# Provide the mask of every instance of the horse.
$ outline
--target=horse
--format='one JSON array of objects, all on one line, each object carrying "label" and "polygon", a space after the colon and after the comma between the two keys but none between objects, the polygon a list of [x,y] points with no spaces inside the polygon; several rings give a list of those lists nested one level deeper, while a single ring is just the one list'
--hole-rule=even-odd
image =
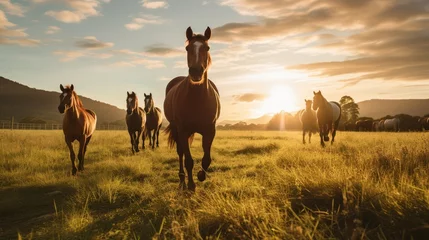
[{"label": "horse", "polygon": [[392,118],[390,119],[385,119],[384,124],[384,130],[387,131],[399,132],[400,130],[400,119],[398,118]]},{"label": "horse", "polygon": [[[60,99],[60,103],[58,107],[59,113],[64,114],[63,123],[63,132],[65,137],[65,141],[69,149],[72,168],[72,175],[76,175],[77,171],[84,171],[84,157],[89,143],[96,128],[97,117],[94,111],[84,108],[83,104],[74,90],[74,84],[64,87],[60,83],[60,88],[62,92],[59,97]],[[72,144],[76,139],[79,143],[79,148],[78,157],[79,163],[77,169],[75,163],[75,153]]]},{"label": "horse", "polygon": [[[161,110],[157,107],[154,106],[154,101],[152,97],[152,93],[148,94],[147,96],[144,92],[145,100],[144,99],[145,105],[144,110],[146,113],[146,122],[145,129],[150,142],[149,145],[150,147],[151,145],[153,150],[155,147],[155,138],[156,140],[156,146],[159,147],[159,135],[160,129],[162,126],[162,114]],[[153,132],[153,136],[151,136],[152,130]]]},{"label": "horse", "polygon": [[356,131],[371,131],[373,127],[373,120],[369,119],[361,119],[357,121],[356,122]]},{"label": "horse", "polygon": [[313,110],[317,110],[316,114],[319,127],[320,142],[322,147],[326,147],[324,141],[329,141],[329,133],[331,132],[332,137],[331,144],[332,145],[334,141],[336,135],[336,131],[338,127],[341,117],[341,108],[340,104],[334,101],[328,102],[323,96],[320,90],[317,93],[313,91],[314,94],[313,99]]},{"label": "horse", "polygon": [[421,117],[419,121],[421,128],[424,131],[429,130],[429,116],[423,116],[425,117]]},{"label": "horse", "polygon": [[127,106],[126,117],[126,121],[128,132],[130,136],[131,146],[132,153],[139,152],[139,139],[142,134],[142,149],[146,148],[144,142],[145,138],[145,134],[146,114],[144,110],[138,104],[138,99],[137,95],[133,92],[130,94],[127,90],[127,95],[126,102]]},{"label": "horse", "polygon": [[305,98],[306,108],[300,111],[299,115],[299,119],[302,125],[302,129],[303,133],[302,138],[303,144],[305,144],[305,136],[306,132],[308,132],[309,138],[309,143],[311,143],[311,134],[317,132],[317,122],[316,113],[311,109],[312,105],[312,100],[306,100]]},{"label": "horse", "polygon": [[179,160],[179,188],[186,189],[184,168],[183,167],[183,156],[185,157],[184,162],[188,176],[188,190],[195,191],[195,185],[192,174],[194,163],[190,150],[190,144],[195,133],[202,134],[202,145],[204,153],[202,160],[202,169],[197,173],[198,180],[202,182],[206,179],[206,173],[211,163],[211,148],[216,132],[216,122],[219,117],[221,108],[218,89],[212,81],[208,79],[208,70],[211,65],[211,60],[208,42],[211,36],[211,30],[208,26],[203,35],[199,34],[194,34],[192,29],[189,26],[186,31],[186,35],[187,39],[186,44],[188,71],[188,76],[179,76],[173,79],[167,84],[166,91],[166,96],[164,102],[164,111],[169,124],[165,131],[168,135],[168,144],[171,149],[175,144]]}]

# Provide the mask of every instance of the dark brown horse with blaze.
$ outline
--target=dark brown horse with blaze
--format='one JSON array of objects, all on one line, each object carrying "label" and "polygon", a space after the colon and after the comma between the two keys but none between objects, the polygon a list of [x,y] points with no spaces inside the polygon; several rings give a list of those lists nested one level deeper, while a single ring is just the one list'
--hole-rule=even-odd
[{"label": "dark brown horse with blaze", "polygon": [[145,132],[146,115],[144,110],[139,106],[138,102],[138,98],[134,92],[131,93],[127,92],[127,97],[126,101],[127,105],[126,122],[128,130],[130,136],[131,146],[132,153],[139,152],[139,139],[142,134],[142,149],[145,149],[144,143],[145,137],[144,130]]},{"label": "dark brown horse with blaze", "polygon": [[[164,110],[167,119],[170,123],[166,130],[169,135],[168,140],[170,148],[176,144],[176,148],[179,159],[179,170],[180,188],[186,189],[185,176],[183,165],[186,167],[188,178],[188,189],[194,192],[195,188],[192,173],[194,162],[190,152],[190,140],[195,132],[202,135],[202,142],[204,154],[202,161],[202,169],[198,173],[198,180],[203,182],[206,178],[206,172],[211,163],[211,146],[216,132],[215,125],[220,113],[220,104],[218,91],[214,83],[209,80],[207,72],[211,64],[208,41],[211,35],[211,30],[208,26],[203,35],[195,35],[189,26],[186,31],[187,43],[186,47],[189,72],[188,77],[180,76],[175,78],[170,81],[166,88],[166,97],[164,103]],[[183,164],[183,154],[186,158]]]},{"label": "dark brown horse with blaze", "polygon": [[[159,147],[159,135],[160,129],[162,125],[162,114],[161,110],[157,107],[155,107],[154,101],[152,96],[152,92],[148,95],[144,94],[145,98],[144,103],[145,101],[145,107],[144,109],[146,113],[146,123],[145,130],[149,139],[150,143],[148,144],[153,147],[151,148],[154,149],[155,147],[155,138],[156,140],[156,146]],[[153,134],[152,136],[152,132],[153,130]]]},{"label": "dark brown horse with blaze", "polygon": [[324,141],[329,141],[329,132],[332,136],[331,144],[333,144],[341,117],[341,107],[339,103],[332,101],[328,102],[322,95],[321,91],[317,92],[317,93],[313,91],[314,95],[313,100],[313,110],[317,110],[317,119],[319,127],[320,142],[322,147],[326,147]]},{"label": "dark brown horse with blaze", "polygon": [[[76,175],[76,171],[84,171],[84,157],[89,143],[96,128],[97,117],[94,111],[84,108],[82,103],[75,91],[73,84],[64,88],[62,84],[59,85],[62,92],[60,96],[60,103],[58,109],[60,113],[64,113],[63,124],[63,132],[65,136],[65,141],[69,149],[72,168],[72,175]],[[79,163],[77,169],[75,163],[75,154],[72,143],[76,140],[79,141],[79,148],[78,157]]]}]

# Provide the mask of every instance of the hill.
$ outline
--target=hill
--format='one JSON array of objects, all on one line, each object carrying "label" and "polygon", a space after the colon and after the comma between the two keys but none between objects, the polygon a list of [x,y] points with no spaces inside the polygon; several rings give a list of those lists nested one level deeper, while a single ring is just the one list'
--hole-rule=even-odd
[{"label": "hill", "polygon": [[245,122],[248,124],[265,124],[267,123],[272,119],[273,115],[271,114],[265,114],[260,117],[256,118],[241,120],[224,120],[220,122],[217,123],[217,125],[223,125],[230,124],[232,125],[241,122]]},{"label": "hill", "polygon": [[403,113],[408,114],[414,116],[423,116],[429,113],[429,99],[372,99],[370,100],[366,100],[358,103],[360,110],[360,116],[371,117],[376,119],[388,115],[394,115]]},{"label": "hill", "polygon": [[[13,116],[16,121],[19,121],[24,118],[28,117],[32,117],[44,120],[48,122],[52,122],[61,123],[63,115],[59,113],[57,108],[59,103],[59,92],[56,92],[41,90],[29,87],[2,77],[0,77],[0,120],[8,120]],[[96,112],[98,119],[98,123],[109,123],[123,119],[126,111],[117,107],[85,97],[79,95],[85,107],[90,109]]]}]

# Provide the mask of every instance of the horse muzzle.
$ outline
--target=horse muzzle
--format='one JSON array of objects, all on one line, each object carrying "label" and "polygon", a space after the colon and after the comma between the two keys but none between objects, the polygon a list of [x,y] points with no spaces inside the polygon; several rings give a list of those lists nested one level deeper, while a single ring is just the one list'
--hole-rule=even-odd
[{"label": "horse muzzle", "polygon": [[61,114],[64,113],[65,109],[65,106],[58,106],[58,109]]},{"label": "horse muzzle", "polygon": [[204,73],[204,69],[201,67],[192,67],[190,68],[189,69],[189,74],[191,78],[191,81],[197,83],[195,82],[200,82]]},{"label": "horse muzzle", "polygon": [[126,111],[129,116],[132,112],[132,110],[131,109],[127,109],[127,111]]}]

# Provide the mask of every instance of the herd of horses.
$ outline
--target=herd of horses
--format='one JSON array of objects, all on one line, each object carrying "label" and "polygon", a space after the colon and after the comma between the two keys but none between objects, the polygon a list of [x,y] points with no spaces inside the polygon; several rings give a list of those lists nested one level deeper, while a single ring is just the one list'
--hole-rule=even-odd
[{"label": "herd of horses", "polygon": [[[211,36],[211,30],[208,26],[203,34],[194,34],[190,26],[186,31],[186,43],[188,75],[175,77],[166,86],[164,103],[163,107],[165,115],[169,123],[165,131],[168,135],[168,145],[172,148],[175,144],[179,162],[179,188],[194,191],[196,186],[192,174],[194,163],[190,150],[194,134],[198,133],[202,135],[202,147],[204,152],[200,169],[197,175],[199,181],[204,181],[211,162],[211,148],[216,132],[216,122],[220,114],[221,106],[217,87],[208,77],[208,70],[211,65],[210,48],[208,42]],[[76,175],[78,171],[84,171],[84,159],[87,147],[96,128],[97,116],[93,111],[85,108],[76,93],[73,84],[65,87],[61,86],[60,102],[58,109],[60,113],[64,113],[63,124],[63,131],[66,143],[69,149],[72,166],[72,175]],[[144,94],[144,108],[139,106],[139,99],[135,92],[127,92],[126,103],[127,108],[125,118],[130,138],[132,154],[139,152],[139,139],[142,138],[142,149],[145,148],[145,139],[149,137],[149,144],[152,148],[159,147],[159,135],[162,124],[162,111],[155,105],[152,94]],[[307,141],[311,142],[311,134],[319,131],[320,144],[323,148],[330,139],[333,145],[341,117],[341,107],[339,103],[334,101],[329,101],[322,95],[321,91],[313,92],[313,100],[305,100],[307,107],[298,113],[302,126],[303,133],[302,140],[305,145],[306,132],[309,136]],[[361,129],[371,125],[371,129],[399,129],[401,119],[394,118],[371,122],[364,120],[355,124]],[[75,163],[75,154],[71,143],[76,140],[79,142],[78,158],[79,162],[77,169]],[[423,118],[418,121],[425,126],[429,126],[429,118]],[[184,168],[186,168],[188,180],[186,185]]]},{"label": "herd of horses", "polygon": [[[211,36],[211,30],[208,26],[203,34],[194,34],[190,26],[186,31],[186,44],[188,71],[188,76],[179,76],[171,80],[166,87],[164,105],[165,116],[170,123],[165,131],[168,135],[168,145],[173,148],[175,144],[179,162],[179,172],[180,188],[195,191],[195,185],[192,172],[195,164],[190,151],[190,147],[194,134],[198,133],[202,135],[202,147],[204,152],[201,169],[196,176],[201,181],[205,181],[207,171],[211,163],[211,148],[216,132],[216,122],[219,117],[221,108],[217,86],[208,78],[208,70],[211,65],[211,60],[208,41]],[[65,87],[60,83],[60,102],[58,109],[60,113],[64,113],[63,124],[63,131],[66,143],[69,149],[72,168],[72,175],[76,175],[78,171],[84,171],[84,159],[88,144],[96,128],[97,118],[96,114],[91,110],[84,108],[82,103],[75,91],[73,84]],[[144,108],[139,107],[139,99],[135,92],[127,92],[126,103],[127,109],[125,118],[130,138],[132,153],[139,152],[139,139],[142,138],[142,149],[146,148],[144,140],[149,137],[149,144],[152,148],[159,147],[159,135],[162,124],[162,111],[155,104],[151,93],[148,95],[144,94]],[[79,162],[77,169],[75,162],[76,155],[71,144],[75,140],[79,142],[78,158]],[[185,181],[185,173],[184,168],[186,168],[188,179],[187,185]]]},{"label": "herd of horses", "polygon": [[387,116],[381,119],[375,119],[377,120],[369,119],[361,119],[351,123],[350,122],[345,124],[345,130],[354,131],[366,131],[381,132],[385,131],[390,132],[405,132],[414,131],[416,132],[425,130],[429,130],[429,116],[422,116],[424,117],[416,116],[412,116],[405,114],[399,114],[395,116]]}]

